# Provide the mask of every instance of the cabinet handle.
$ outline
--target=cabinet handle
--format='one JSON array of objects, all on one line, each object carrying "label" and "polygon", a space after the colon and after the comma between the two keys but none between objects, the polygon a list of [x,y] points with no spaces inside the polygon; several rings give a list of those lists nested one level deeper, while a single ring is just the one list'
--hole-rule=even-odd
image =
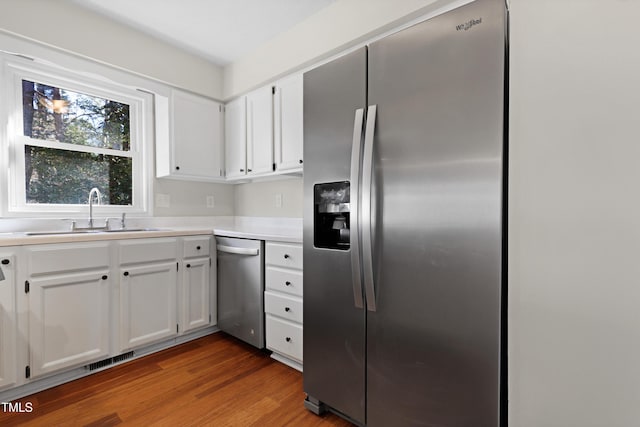
[{"label": "cabinet handle", "polygon": [[129,276],[129,272],[126,271],[122,274],[125,276]]},{"label": "cabinet handle", "polygon": [[201,246],[197,246],[196,248],[197,250],[201,250]]},{"label": "cabinet handle", "polygon": [[285,312],[290,312],[290,308],[289,307],[285,307]]},{"label": "cabinet handle", "polygon": [[180,170],[180,167],[178,166],[175,167],[176,170]]},{"label": "cabinet handle", "polygon": [[252,169],[249,169],[246,171],[251,172],[252,172]]},{"label": "cabinet handle", "polygon": [[244,172],[244,169],[240,169],[240,172]]},{"label": "cabinet handle", "polygon": [[190,264],[186,264],[186,267],[189,268],[192,266]]},{"label": "cabinet handle", "polygon": [[10,262],[10,260],[8,259],[3,259],[1,262],[2,265],[8,265]]},{"label": "cabinet handle", "polygon": [[286,281],[285,284],[286,286],[290,286],[291,284],[291,282],[290,281]]},{"label": "cabinet handle", "polygon": [[108,276],[106,275],[104,275],[100,278],[103,280],[107,280]]},{"label": "cabinet handle", "polygon": [[293,340],[289,337],[287,337],[284,339],[288,342],[291,342]]},{"label": "cabinet handle", "polygon": [[303,160],[301,158],[299,161],[299,164],[303,164]]},{"label": "cabinet handle", "polygon": [[291,258],[290,257],[290,255],[286,254],[284,254],[284,258],[287,259]]}]

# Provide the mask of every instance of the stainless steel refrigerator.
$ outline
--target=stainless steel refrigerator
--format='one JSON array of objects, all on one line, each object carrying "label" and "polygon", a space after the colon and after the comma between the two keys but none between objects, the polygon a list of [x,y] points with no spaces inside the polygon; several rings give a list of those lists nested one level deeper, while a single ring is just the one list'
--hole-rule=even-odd
[{"label": "stainless steel refrigerator", "polygon": [[504,388],[505,372],[505,199],[507,10],[503,0],[477,0],[388,36],[304,74],[304,376],[305,406],[316,413],[329,409],[358,424],[370,426],[443,426],[476,427],[506,425]]}]

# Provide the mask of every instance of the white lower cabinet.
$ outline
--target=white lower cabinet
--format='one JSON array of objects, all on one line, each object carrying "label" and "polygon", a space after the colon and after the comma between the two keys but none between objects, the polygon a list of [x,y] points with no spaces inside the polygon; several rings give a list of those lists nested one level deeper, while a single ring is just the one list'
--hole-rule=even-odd
[{"label": "white lower cabinet", "polygon": [[15,361],[16,339],[15,328],[16,330],[15,289],[15,256],[11,253],[0,252],[0,389],[12,386],[16,381],[16,366]]},{"label": "white lower cabinet", "polygon": [[177,273],[177,265],[175,261],[166,261],[121,268],[120,293],[121,297],[120,306],[121,314],[120,318],[121,350],[127,350],[177,335],[176,300],[175,302]]},{"label": "white lower cabinet", "polygon": [[303,353],[303,324],[302,249],[300,244],[267,242],[265,246],[265,332],[267,348],[273,351],[272,357],[297,369],[302,371]]},{"label": "white lower cabinet", "polygon": [[94,272],[44,276],[30,280],[29,340],[30,346],[30,376],[34,378],[44,374],[71,367],[80,366],[105,357],[109,355],[109,283],[108,270]]},{"label": "white lower cabinet", "polygon": [[180,332],[184,333],[202,327],[210,325],[212,321],[211,302],[211,275],[210,238],[195,237],[184,239],[182,279],[181,306],[182,314]]},{"label": "white lower cabinet", "polygon": [[83,375],[86,370],[107,366],[123,354],[133,350],[145,353],[177,344],[179,334],[182,341],[199,335],[198,331],[216,324],[216,274],[210,258],[216,256],[212,235],[196,235],[29,245],[0,248],[0,400],[10,400],[19,395],[23,385],[31,393]]},{"label": "white lower cabinet", "polygon": [[24,289],[28,302],[28,346],[29,362],[25,375],[28,379],[96,361],[109,355],[110,284],[109,269],[110,264],[108,243],[87,243],[74,245],[65,244],[36,246],[28,249],[29,271],[28,279],[24,282]]},{"label": "white lower cabinet", "polygon": [[122,351],[148,344],[178,335],[176,302],[178,270],[177,251],[177,239],[145,239],[120,242],[120,350]]}]

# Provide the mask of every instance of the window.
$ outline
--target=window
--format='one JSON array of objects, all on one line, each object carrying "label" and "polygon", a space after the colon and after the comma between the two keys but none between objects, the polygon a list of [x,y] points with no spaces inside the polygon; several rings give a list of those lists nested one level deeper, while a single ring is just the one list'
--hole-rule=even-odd
[{"label": "window", "polygon": [[13,155],[9,165],[11,177],[9,212],[84,212],[90,190],[95,187],[103,194],[100,210],[143,212],[147,210],[146,171],[142,143],[145,127],[146,111],[151,105],[148,94],[102,81],[36,64],[21,63],[19,59],[5,59],[5,80],[9,97],[9,115],[8,138]]}]

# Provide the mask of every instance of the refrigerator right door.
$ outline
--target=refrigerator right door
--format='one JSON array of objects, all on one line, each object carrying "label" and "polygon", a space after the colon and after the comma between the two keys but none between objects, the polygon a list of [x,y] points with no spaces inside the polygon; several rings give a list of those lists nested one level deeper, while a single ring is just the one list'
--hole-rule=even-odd
[{"label": "refrigerator right door", "polygon": [[370,45],[368,60],[368,104],[378,106],[373,143],[372,230],[373,245],[372,258],[376,307],[367,316],[367,426],[427,426],[470,427],[499,426],[500,418],[503,163],[506,11],[502,0],[478,0],[385,38]]}]

